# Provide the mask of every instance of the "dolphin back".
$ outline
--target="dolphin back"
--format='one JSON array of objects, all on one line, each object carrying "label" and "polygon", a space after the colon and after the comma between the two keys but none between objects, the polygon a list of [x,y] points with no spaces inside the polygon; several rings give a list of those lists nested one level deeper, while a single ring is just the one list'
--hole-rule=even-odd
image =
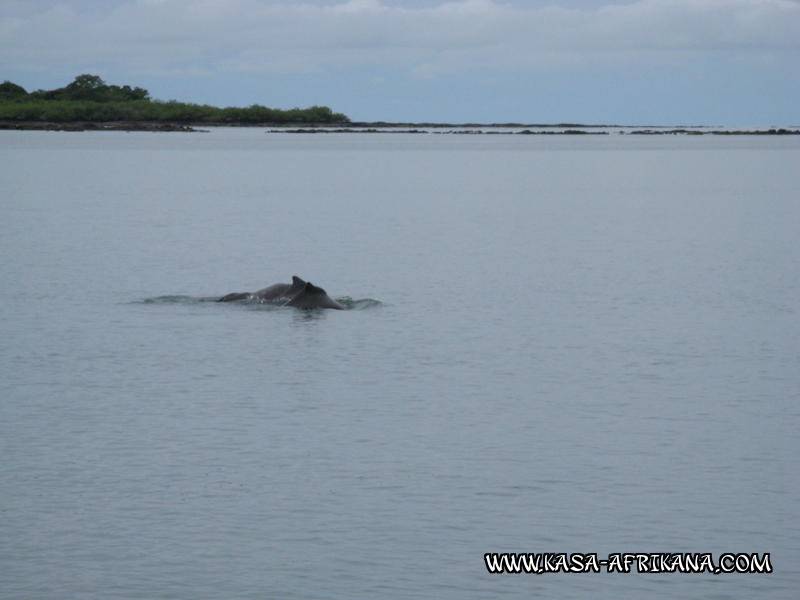
[{"label": "dolphin back", "polygon": [[328,308],[332,309],[343,310],[345,307],[338,302],[328,296],[327,292],[323,288],[316,286],[310,282],[306,282],[303,288],[288,304],[300,308]]},{"label": "dolphin back", "polygon": [[225,302],[243,300],[250,298],[251,296],[250,292],[241,292],[243,293],[233,292],[235,293],[230,293],[218,299],[217,302]]},{"label": "dolphin back", "polygon": [[264,288],[255,292],[230,293],[220,298],[217,302],[224,302],[242,300],[255,300],[261,302],[272,303],[283,306],[289,305],[294,307],[307,309],[326,308],[342,310],[346,308],[334,299],[330,298],[324,289],[302,279],[294,275],[291,284],[277,283]]}]

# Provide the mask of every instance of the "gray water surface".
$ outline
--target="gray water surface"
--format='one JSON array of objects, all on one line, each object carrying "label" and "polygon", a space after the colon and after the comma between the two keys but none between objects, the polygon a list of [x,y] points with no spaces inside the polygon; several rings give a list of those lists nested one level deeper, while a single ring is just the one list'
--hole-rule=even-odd
[{"label": "gray water surface", "polygon": [[[800,141],[795,138],[580,136],[271,135],[259,129],[216,129],[202,134],[0,132],[0,598],[287,598],[795,598],[800,582],[799,469],[800,335]],[[485,552],[770,552],[773,574],[597,574],[491,575],[483,565]],[[214,303],[214,297],[289,280],[294,273],[356,303],[352,310],[327,312]]]}]

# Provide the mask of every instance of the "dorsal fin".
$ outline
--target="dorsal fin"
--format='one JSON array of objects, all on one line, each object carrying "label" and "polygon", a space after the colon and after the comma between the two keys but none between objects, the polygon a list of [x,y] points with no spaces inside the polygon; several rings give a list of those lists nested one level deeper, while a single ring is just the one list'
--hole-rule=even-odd
[{"label": "dorsal fin", "polygon": [[299,277],[295,275],[292,278],[292,285],[291,289],[294,291],[298,291],[303,288],[306,284],[306,282]]}]

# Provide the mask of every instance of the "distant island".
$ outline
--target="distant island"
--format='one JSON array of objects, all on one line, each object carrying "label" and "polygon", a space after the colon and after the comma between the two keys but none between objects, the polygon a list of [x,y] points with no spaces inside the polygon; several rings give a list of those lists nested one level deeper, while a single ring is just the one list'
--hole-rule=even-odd
[{"label": "distant island", "polygon": [[219,107],[181,102],[153,100],[147,90],[140,87],[110,85],[97,75],[81,74],[65,87],[52,90],[38,90],[29,93],[21,86],[9,81],[0,84],[0,129],[52,129],[73,130],[96,129],[175,131],[192,131],[190,124],[227,125],[334,124],[346,124],[351,122],[346,115],[334,112],[326,106],[316,106],[283,110],[255,104],[248,107]]},{"label": "distant island", "polygon": [[537,135],[607,135],[611,132],[641,135],[800,135],[800,130],[780,128],[749,130],[713,129],[700,126],[680,127],[604,125],[569,123],[547,124],[499,123],[463,123],[353,122],[344,114],[334,112],[326,106],[312,106],[307,108],[277,109],[255,104],[248,107],[218,107],[175,101],[153,100],[146,88],[110,85],[97,75],[81,74],[65,87],[49,90],[37,90],[29,93],[21,86],[9,81],[0,84],[0,129],[80,131],[93,130],[124,131],[198,131],[193,126],[269,126],[272,133],[310,134],[325,133],[360,133]]}]

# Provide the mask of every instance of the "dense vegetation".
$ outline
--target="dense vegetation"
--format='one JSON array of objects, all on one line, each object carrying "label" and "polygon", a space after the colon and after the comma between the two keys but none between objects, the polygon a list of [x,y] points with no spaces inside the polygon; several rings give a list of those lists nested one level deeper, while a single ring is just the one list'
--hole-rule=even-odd
[{"label": "dense vegetation", "polygon": [[53,90],[39,90],[29,93],[22,87],[9,81],[0,84],[0,120],[10,121],[71,122],[151,121],[160,122],[240,124],[278,123],[347,123],[350,119],[343,114],[333,112],[327,106],[314,106],[302,109],[296,108],[285,110],[270,108],[256,104],[245,108],[231,107],[224,108],[173,101],[152,100],[147,90],[137,87],[109,85],[96,75],[84,74],[78,76],[67,86]]}]

